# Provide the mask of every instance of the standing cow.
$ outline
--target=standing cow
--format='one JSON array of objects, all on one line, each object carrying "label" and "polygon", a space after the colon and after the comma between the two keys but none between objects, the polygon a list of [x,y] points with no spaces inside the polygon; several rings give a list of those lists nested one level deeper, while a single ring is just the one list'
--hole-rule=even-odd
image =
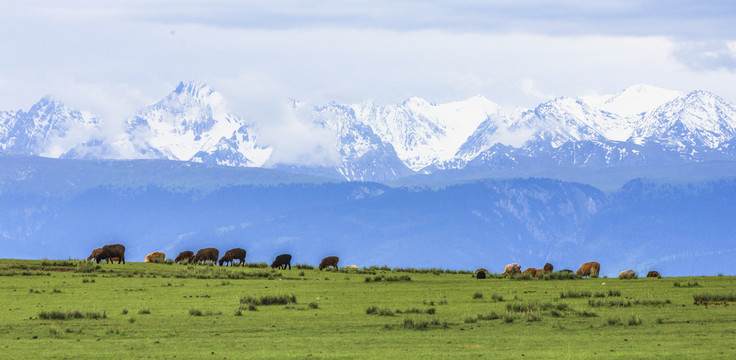
[{"label": "standing cow", "polygon": [[536,277],[537,273],[537,269],[535,268],[528,268],[521,273],[524,275],[529,275],[532,277]]},{"label": "standing cow", "polygon": [[293,257],[289,254],[282,254],[277,256],[271,265],[272,268],[277,268],[286,269],[288,265],[288,267],[289,271],[291,269],[290,262],[292,258]]},{"label": "standing cow", "polygon": [[152,263],[161,262],[159,263],[165,262],[165,253],[157,251],[152,253],[151,253],[146,256],[144,262],[148,263]]},{"label": "standing cow", "polygon": [[194,256],[195,256],[193,251],[184,251],[179,253],[175,260],[175,263],[179,263],[185,261],[189,263],[193,262]]},{"label": "standing cow", "polygon": [[239,248],[236,248],[226,251],[222,258],[219,259],[219,265],[221,266],[225,263],[229,263],[230,266],[234,265],[234,260],[239,260],[239,265],[243,265],[245,261],[246,255],[246,250]]},{"label": "standing cow", "polygon": [[651,277],[655,277],[661,279],[661,276],[659,272],[657,271],[649,271],[646,276],[647,278]]},{"label": "standing cow", "polygon": [[474,274],[476,279],[486,279],[488,274],[489,273],[487,269],[481,268],[479,269],[477,269]]},{"label": "standing cow", "polygon": [[637,278],[635,271],[631,270],[627,270],[620,272],[620,274],[618,275],[618,279],[633,279]]},{"label": "standing cow", "polygon": [[600,264],[597,262],[587,262],[589,263],[585,263],[577,270],[576,274],[581,277],[590,276],[598,276],[600,272]]},{"label": "standing cow", "polygon": [[111,245],[105,245],[100,249],[99,253],[95,254],[94,258],[97,264],[104,259],[118,258],[118,264],[125,263],[124,252],[125,254],[125,247],[120,244],[113,244]]},{"label": "standing cow", "polygon": [[521,268],[520,264],[517,263],[507,264],[504,270],[503,275],[508,275],[521,274]]},{"label": "standing cow", "polygon": [[319,270],[332,266],[333,267],[337,270],[338,268],[337,263],[338,265],[339,259],[337,256],[328,256],[323,259],[319,265]]},{"label": "standing cow", "polygon": [[208,261],[217,262],[219,254],[219,250],[215,248],[205,248],[199,250],[192,260],[192,262],[197,264]]}]

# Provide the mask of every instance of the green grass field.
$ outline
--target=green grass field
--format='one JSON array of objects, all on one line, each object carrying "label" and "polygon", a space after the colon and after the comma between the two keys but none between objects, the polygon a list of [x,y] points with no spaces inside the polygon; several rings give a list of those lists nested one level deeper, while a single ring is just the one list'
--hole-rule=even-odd
[{"label": "green grass field", "polygon": [[210,359],[265,358],[493,358],[570,359],[593,358],[673,358],[736,359],[736,276],[621,280],[607,278],[562,280],[475,279],[466,273],[388,271],[384,270],[320,271],[313,269],[273,270],[266,268],[173,265],[142,263],[96,265],[77,261],[0,259],[0,358],[206,358]]}]

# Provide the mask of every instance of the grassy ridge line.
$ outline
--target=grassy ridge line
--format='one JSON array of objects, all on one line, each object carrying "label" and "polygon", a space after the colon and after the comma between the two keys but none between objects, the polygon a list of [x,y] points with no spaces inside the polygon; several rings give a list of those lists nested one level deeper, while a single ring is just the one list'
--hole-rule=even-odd
[{"label": "grassy ridge line", "polygon": [[[659,358],[663,357],[716,358],[733,354],[736,317],[733,306],[717,305],[705,306],[695,305],[692,297],[698,294],[728,294],[736,284],[735,277],[707,277],[623,280],[607,279],[513,281],[506,279],[475,280],[468,274],[439,273],[410,273],[411,281],[365,281],[366,274],[309,270],[267,270],[269,277],[217,278],[175,277],[182,271],[192,271],[189,266],[133,263],[104,265],[92,272],[45,271],[43,276],[0,276],[0,296],[3,306],[0,316],[0,350],[10,358],[36,357],[74,357],[79,356],[160,358],[176,356],[188,358],[286,357],[355,358],[395,357],[418,358],[460,358],[484,356],[498,358],[544,358],[579,357]],[[241,299],[281,298],[294,296],[295,303],[260,305],[254,312],[241,307]],[[199,266],[204,271],[259,274],[265,269]],[[591,307],[589,300],[629,301],[632,305]],[[1,260],[0,265],[17,264],[41,268],[41,261]],[[58,320],[39,318],[41,313],[73,314],[68,319]],[[371,306],[393,315],[387,316],[366,313]],[[377,270],[376,276],[397,276],[393,271]],[[698,287],[674,287],[674,283],[698,283]],[[79,317],[75,314],[105,314],[101,316]],[[563,293],[576,296],[562,298]]]}]

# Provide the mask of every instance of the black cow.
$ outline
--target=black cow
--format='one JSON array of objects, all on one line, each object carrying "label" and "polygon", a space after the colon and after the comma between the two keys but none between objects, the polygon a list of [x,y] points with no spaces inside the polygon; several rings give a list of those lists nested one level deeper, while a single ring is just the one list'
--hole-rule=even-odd
[{"label": "black cow", "polygon": [[282,269],[286,269],[288,265],[288,268],[290,271],[291,267],[290,262],[292,258],[293,257],[289,254],[282,254],[277,256],[271,265],[272,268],[276,268],[278,267]]}]

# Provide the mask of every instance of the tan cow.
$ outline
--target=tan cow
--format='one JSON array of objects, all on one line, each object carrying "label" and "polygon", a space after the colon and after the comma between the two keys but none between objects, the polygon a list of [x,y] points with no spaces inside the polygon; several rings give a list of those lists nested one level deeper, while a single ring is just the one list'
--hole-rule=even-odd
[{"label": "tan cow", "polygon": [[145,258],[145,262],[148,263],[161,263],[165,261],[165,253],[157,251],[147,255]]},{"label": "tan cow", "polygon": [[597,262],[587,262],[589,263],[585,263],[577,270],[576,274],[581,277],[590,276],[598,276],[600,272],[600,264]]},{"label": "tan cow", "polygon": [[521,268],[520,264],[517,263],[507,264],[504,270],[503,275],[521,274]]},{"label": "tan cow", "polygon": [[536,277],[537,273],[537,269],[533,268],[528,268],[521,273],[524,275],[529,275],[532,277]]}]

